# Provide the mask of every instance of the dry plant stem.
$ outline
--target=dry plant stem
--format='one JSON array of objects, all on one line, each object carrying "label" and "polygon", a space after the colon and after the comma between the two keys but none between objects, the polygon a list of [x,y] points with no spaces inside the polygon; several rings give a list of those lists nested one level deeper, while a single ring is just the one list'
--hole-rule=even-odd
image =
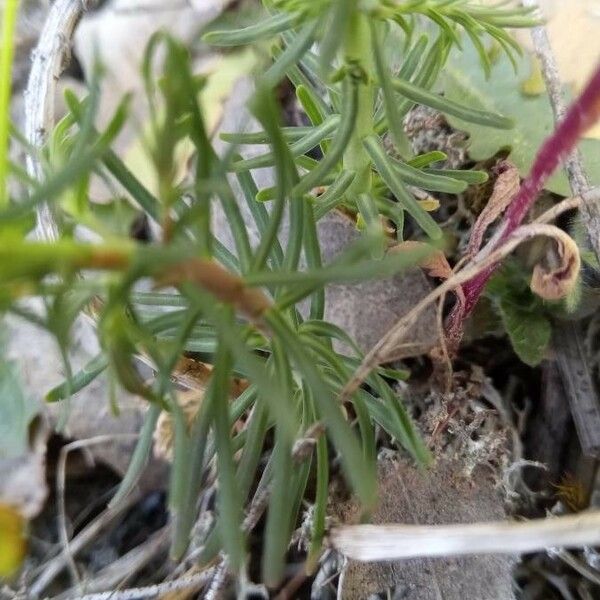
[{"label": "dry plant stem", "polygon": [[[69,542],[69,548],[72,556],[74,556],[94,540],[99,533],[112,524],[114,520],[136,503],[139,499],[139,493],[134,491],[126,497],[122,503],[114,507],[103,512],[74,538]],[[43,592],[62,571],[66,565],[66,557],[64,551],[60,554],[48,562],[39,576],[29,588],[30,597],[35,598],[39,597]]]},{"label": "dry plant stem", "polygon": [[342,402],[347,401],[375,367],[386,359],[403,339],[410,327],[414,325],[419,315],[425,308],[448,292],[479,275],[487,272],[507,256],[513,252],[516,247],[525,241],[538,236],[545,236],[556,239],[572,241],[566,233],[555,226],[544,223],[533,223],[519,228],[499,247],[489,253],[484,249],[467,266],[433,290],[413,307],[403,318],[399,320],[385,336],[370,350],[343,389],[339,397]]},{"label": "dry plant stem", "polygon": [[275,597],[275,600],[293,600],[297,591],[308,578],[308,574],[303,563],[296,573]]},{"label": "dry plant stem", "polygon": [[79,441],[73,442],[64,446],[61,450],[59,459],[56,478],[56,486],[58,498],[58,508],[59,536],[66,562],[71,574],[74,583],[79,587],[81,586],[79,576],[75,562],[69,546],[69,537],[67,529],[67,518],[65,504],[66,463],[69,452],[80,449],[88,448],[89,446],[113,442],[118,439],[127,440],[137,439],[138,436],[134,434],[124,434],[122,435],[106,435]]},{"label": "dry plant stem", "polygon": [[[559,122],[564,118],[566,111],[561,84],[556,61],[546,30],[544,26],[538,26],[531,29],[531,35],[536,55],[541,64],[543,77],[554,115],[555,122]],[[573,194],[582,194],[589,186],[588,179],[582,164],[582,156],[577,148],[565,159],[565,167]],[[600,208],[597,203],[584,207],[587,218],[586,223],[588,234],[593,245],[596,256],[600,261]],[[535,0],[523,0],[523,6],[539,8],[539,2]]]},{"label": "dry plant stem", "polygon": [[[556,322],[555,338],[563,341],[555,346],[558,364],[568,397],[571,410],[584,454],[588,456],[600,456],[600,404],[591,375],[590,367],[581,340],[581,333],[573,323],[564,323]],[[542,25],[532,29],[531,34],[536,54],[542,66],[542,73],[556,122],[563,120],[566,112],[556,60],[546,30]],[[573,195],[583,195],[589,188],[589,181],[583,165],[581,153],[577,148],[565,159],[565,167]],[[582,207],[583,220],[589,242],[598,260],[600,260],[600,205],[597,201],[584,203]],[[523,5],[539,7],[537,0],[524,0]]]},{"label": "dry plant stem", "polygon": [[185,590],[206,585],[214,574],[215,568],[213,567],[198,575],[165,582],[158,584],[144,587],[110,591],[83,595],[77,600],[146,600],[157,599],[166,593]]},{"label": "dry plant stem", "polygon": [[[154,533],[148,539],[108,566],[91,578],[85,580],[84,587],[87,594],[122,586],[124,581],[131,578],[159,553],[164,551],[168,548],[169,540],[169,525]],[[58,597],[54,600],[66,600],[76,597],[81,594],[81,590],[71,589]]]},{"label": "dry plant stem", "polygon": [[596,585],[600,585],[600,573],[598,570],[591,567],[581,560],[569,552],[561,548],[562,549],[553,550],[548,554],[557,556],[580,574]]},{"label": "dry plant stem", "polygon": [[339,527],[332,530],[329,539],[332,547],[349,558],[362,561],[385,561],[421,557],[452,556],[474,554],[514,554],[544,550],[555,547],[579,547],[600,544],[600,511],[521,522],[500,522],[425,526],[419,525],[359,525]]},{"label": "dry plant stem", "polygon": [[[29,143],[37,150],[42,147],[54,125],[54,103],[56,84],[63,68],[69,56],[71,39],[75,28],[84,11],[89,7],[95,4],[95,0],[57,0],[51,6],[36,48],[32,54],[32,64],[25,94],[25,135]],[[58,239],[59,233],[57,225],[49,207],[44,204],[38,210],[37,236],[41,239],[52,240]],[[27,173],[35,179],[42,180],[43,170],[36,156],[27,156]]]},{"label": "dry plant stem", "polygon": [[[563,159],[576,148],[577,143],[585,133],[600,117],[600,66],[594,73],[581,94],[572,104],[562,120],[557,125],[553,134],[545,140],[538,152],[530,172],[523,182],[517,194],[506,211],[499,238],[499,243],[506,239],[522,222],[549,177],[557,168]],[[488,270],[480,273],[471,281],[463,285],[466,301],[464,314],[459,317],[461,321],[471,312],[478,300],[487,282],[495,269],[495,265],[491,265]],[[594,244],[600,244],[600,238],[597,233]]]}]

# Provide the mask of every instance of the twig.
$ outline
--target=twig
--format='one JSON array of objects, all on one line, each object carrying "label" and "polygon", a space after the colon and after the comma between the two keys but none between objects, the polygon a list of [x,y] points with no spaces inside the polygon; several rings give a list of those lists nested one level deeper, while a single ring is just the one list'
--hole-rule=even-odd
[{"label": "twig", "polygon": [[[74,538],[70,542],[69,547],[73,557],[90,543],[100,532],[111,524],[114,520],[139,500],[139,492],[132,492],[122,503],[114,507],[103,512]],[[61,553],[46,564],[42,572],[28,590],[30,597],[34,598],[39,597],[48,586],[62,571],[66,565],[66,560],[65,553]]]},{"label": "twig", "polygon": [[[531,29],[531,35],[536,55],[541,64],[542,74],[556,123],[564,118],[567,108],[563,99],[563,93],[556,61],[545,27],[541,25]],[[572,191],[576,195],[580,195],[589,188],[588,178],[583,167],[581,154],[577,148],[565,160],[565,166]],[[597,202],[584,209],[590,218],[586,225],[597,256],[600,261],[600,212]],[[539,2],[535,0],[523,0],[522,5],[539,9]]]},{"label": "twig", "polygon": [[[573,417],[584,455],[600,456],[600,404],[595,388],[579,331],[573,323],[555,323],[555,339],[561,339],[560,343],[554,345],[562,378],[564,383]],[[541,64],[543,77],[550,100],[556,124],[564,119],[566,112],[557,65],[545,27],[539,26],[532,29],[531,34],[536,54]],[[565,167],[572,193],[581,196],[589,190],[589,181],[583,165],[581,153],[576,149],[565,159]],[[583,220],[589,241],[598,260],[600,260],[600,206],[598,201],[583,202],[581,209],[585,216]],[[537,0],[522,0],[525,6],[540,8]]]},{"label": "twig", "polygon": [[124,439],[128,440],[137,438],[137,434],[123,434],[119,435],[105,435],[83,440],[79,440],[63,446],[60,453],[56,477],[56,485],[58,500],[58,508],[59,536],[66,562],[71,574],[74,583],[79,587],[81,587],[79,576],[75,562],[69,546],[69,536],[67,530],[67,518],[65,504],[66,463],[69,452],[80,449],[88,448],[89,446],[113,442],[117,439]]},{"label": "twig", "polygon": [[600,572],[586,564],[575,556],[574,556],[569,552],[561,548],[548,552],[552,556],[557,556],[581,575],[596,585],[600,585]]},{"label": "twig", "polygon": [[209,587],[206,591],[204,598],[206,600],[218,600],[220,597],[228,581],[228,575],[229,561],[225,556],[220,564],[215,567],[215,572],[213,576]]},{"label": "twig", "polygon": [[[167,548],[169,541],[169,529],[168,525],[153,534],[141,544],[137,546],[101,571],[91,579],[86,579],[84,585],[85,591],[89,594],[111,589],[116,586],[123,585],[124,581],[130,578],[138,572],[159,553]],[[65,600],[76,597],[81,594],[81,590],[71,589],[52,600]]]},{"label": "twig", "polygon": [[297,571],[279,592],[274,600],[293,600],[298,590],[306,580],[308,578],[309,574],[306,569],[306,563],[303,563]]},{"label": "twig", "polygon": [[349,558],[362,561],[386,561],[420,557],[451,556],[474,554],[506,553],[512,554],[544,550],[554,547],[580,547],[600,544],[600,510],[576,515],[552,517],[524,522],[497,522],[470,524],[432,525],[359,525],[338,527],[331,531],[329,538],[332,547]]},{"label": "twig", "polygon": [[555,320],[554,325],[554,348],[558,365],[583,453],[587,456],[600,457],[600,408],[591,369],[587,357],[584,343],[580,328],[576,322]]},{"label": "twig", "polygon": [[[84,11],[95,4],[97,0],[56,0],[51,6],[36,47],[32,54],[32,63],[28,81],[24,95],[25,101],[25,135],[28,142],[36,149],[41,149],[47,138],[48,132],[54,127],[54,104],[56,84],[60,74],[69,56],[71,39],[75,28]],[[58,227],[48,205],[39,206],[36,235],[41,239],[52,240],[58,239],[59,235]],[[28,174],[36,180],[42,180],[43,170],[38,158],[30,153],[26,160]]]},{"label": "twig", "polygon": [[78,600],[149,600],[157,598],[164,594],[168,593],[205,585],[214,574],[215,568],[211,568],[198,575],[178,579],[144,587],[98,593],[81,596]]}]

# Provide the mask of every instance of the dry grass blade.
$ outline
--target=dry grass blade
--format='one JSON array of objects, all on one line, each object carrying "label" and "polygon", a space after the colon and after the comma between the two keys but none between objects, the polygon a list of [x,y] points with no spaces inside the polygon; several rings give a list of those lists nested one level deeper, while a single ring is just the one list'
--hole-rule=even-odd
[{"label": "dry grass blade", "polygon": [[502,522],[424,526],[420,525],[358,525],[335,528],[329,538],[332,547],[349,558],[362,561],[383,561],[409,558],[494,553],[507,553],[512,554],[544,550],[555,547],[580,547],[600,544],[600,511],[521,522]]}]

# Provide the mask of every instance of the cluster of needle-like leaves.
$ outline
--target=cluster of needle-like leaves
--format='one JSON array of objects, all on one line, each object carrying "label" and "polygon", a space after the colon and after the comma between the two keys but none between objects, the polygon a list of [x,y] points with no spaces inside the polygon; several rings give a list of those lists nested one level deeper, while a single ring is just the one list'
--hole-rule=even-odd
[{"label": "cluster of needle-like leaves", "polygon": [[[222,136],[232,145],[223,157],[215,153],[198,97],[206,81],[194,75],[186,48],[160,34],[150,43],[144,69],[151,115],[148,149],[158,186],[152,193],[110,148],[126,119],[129,99],[125,99],[103,132],[93,126],[99,99],[97,81],[85,102],[67,94],[69,115],[57,125],[42,153],[28,148],[45,167],[45,180],[33,181],[15,166],[13,174],[25,191],[0,208],[0,297],[2,308],[34,321],[55,335],[68,365],[69,332],[77,316],[86,312],[95,318],[103,352],[47,395],[50,402],[66,399],[107,369],[122,386],[151,403],[131,465],[114,502],[132,489],[150,452],[152,433],[161,410],[171,412],[175,436],[169,504],[173,520],[172,555],[180,559],[188,544],[208,466],[215,463],[218,483],[217,522],[205,543],[204,560],[224,549],[232,569],[239,572],[246,565],[246,532],[243,526],[244,507],[257,495],[270,493],[264,538],[263,579],[274,585],[282,575],[286,552],[312,473],[315,483],[309,501],[314,504],[309,565],[315,565],[324,535],[330,461],[338,456],[348,483],[365,507],[373,504],[376,493],[376,423],[423,465],[429,460],[427,451],[391,385],[403,373],[380,368],[345,406],[339,404],[337,394],[361,358],[358,350],[348,357],[333,350],[334,339],[355,347],[345,333],[323,319],[326,284],[388,276],[422,259],[423,251],[386,254],[390,225],[402,241],[409,218],[412,232],[434,240],[441,236],[440,225],[411,192],[411,187],[454,194],[487,177],[484,173],[435,169],[442,152],[413,156],[401,121],[416,103],[489,127],[511,127],[510,119],[457,104],[431,91],[452,45],[472,42],[479,51],[484,69],[488,66],[487,40],[497,43],[509,54],[519,50],[502,28],[528,26],[532,21],[527,11],[519,8],[488,8],[461,0],[380,1],[374,0],[265,0],[264,13],[256,24],[241,29],[207,32],[204,41],[218,47],[273,42],[269,62],[256,80],[256,91],[249,108],[263,128],[258,133],[232,132]],[[364,235],[329,265],[322,266],[316,223],[337,206],[356,216]],[[213,367],[198,414],[189,425],[178,403],[174,376],[179,358],[187,351]],[[283,128],[273,89],[287,76],[311,125]],[[34,210],[47,202],[61,230],[60,240],[32,241],[27,235]],[[91,176],[100,176],[128,194],[101,208],[88,201]],[[160,239],[145,244],[128,238],[128,225],[140,211],[160,228]],[[193,177],[182,184],[176,177],[176,147],[184,139],[196,149]],[[235,253],[227,249],[215,235],[210,217],[213,203],[220,203],[233,234]],[[258,190],[252,170],[272,167],[276,186]],[[239,204],[246,203],[261,240],[253,247]],[[45,298],[46,315],[34,315],[21,301],[32,294]],[[157,377],[148,383],[136,368],[139,356],[152,365]],[[315,441],[315,453],[295,453],[294,442],[307,436]],[[243,159],[245,144],[269,144],[269,152]],[[236,399],[230,393],[232,378],[246,379],[248,386]],[[282,243],[278,234],[287,211],[290,236]],[[81,242],[81,228],[93,233],[97,242]],[[299,302],[310,299],[308,315],[299,311]],[[236,178],[243,195],[237,198],[231,184]],[[386,148],[385,137],[395,145],[394,157]],[[318,160],[307,154],[318,147]]]}]

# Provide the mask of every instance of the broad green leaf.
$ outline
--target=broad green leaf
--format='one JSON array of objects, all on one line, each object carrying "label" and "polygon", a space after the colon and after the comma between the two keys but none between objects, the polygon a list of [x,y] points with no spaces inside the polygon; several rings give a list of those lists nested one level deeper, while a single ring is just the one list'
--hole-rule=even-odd
[{"label": "broad green leaf", "polygon": [[529,283],[529,275],[516,260],[508,260],[489,282],[485,290],[486,295],[492,302],[501,319],[504,328],[516,353],[523,362],[531,366],[535,366],[544,358],[544,354],[550,340],[551,330],[551,324],[548,317],[550,313],[551,305],[543,301],[530,290]]},{"label": "broad green leaf", "polygon": [[501,318],[514,350],[520,359],[529,366],[536,366],[542,361],[551,338],[551,324],[548,318],[540,312],[535,312],[523,308],[511,298],[503,298],[497,305]]},{"label": "broad green leaf", "polygon": [[[453,127],[466,131],[470,136],[469,154],[472,159],[481,160],[489,158],[504,148],[511,148],[510,159],[518,168],[522,177],[527,174],[542,142],[554,129],[554,122],[547,94],[535,96],[523,95],[520,83],[528,78],[530,69],[528,57],[516,57],[518,72],[516,76],[510,61],[504,54],[499,55],[492,65],[491,76],[487,81],[479,65],[479,56],[470,44],[465,44],[464,52],[460,53],[453,52],[443,71],[443,87],[446,98],[480,109],[504,114],[514,118],[515,126],[512,130],[502,130],[467,122],[447,114],[448,121]],[[594,185],[600,184],[600,140],[584,139],[579,145],[583,155],[585,165]],[[570,196],[570,191],[565,174],[562,170],[549,179],[546,189],[564,196]]]}]

